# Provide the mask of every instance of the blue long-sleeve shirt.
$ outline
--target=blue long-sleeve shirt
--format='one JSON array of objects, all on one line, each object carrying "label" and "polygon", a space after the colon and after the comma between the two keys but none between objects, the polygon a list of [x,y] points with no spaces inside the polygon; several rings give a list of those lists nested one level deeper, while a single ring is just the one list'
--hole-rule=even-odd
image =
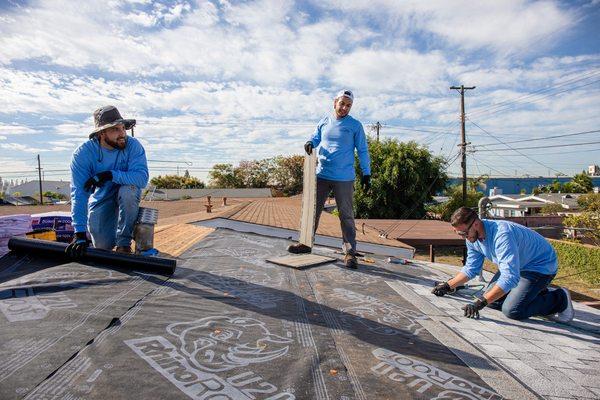
[{"label": "blue long-sleeve shirt", "polygon": [[362,124],[357,120],[348,115],[343,118],[339,119],[332,116],[325,117],[319,122],[315,131],[310,140],[316,149],[319,145],[318,156],[317,176],[323,179],[338,181],[352,181],[355,179],[354,160],[354,150],[357,150],[359,162],[363,175],[371,175],[370,165],[370,161],[365,133]]},{"label": "blue long-sleeve shirt", "polygon": [[487,258],[498,266],[500,276],[496,283],[505,293],[516,287],[519,281],[521,271],[532,271],[548,275],[555,275],[558,267],[556,253],[548,241],[538,233],[521,225],[512,222],[499,220],[482,220],[485,231],[485,240],[472,243],[466,240],[467,252],[467,259],[462,271],[471,279],[478,275],[483,266],[484,259]]},{"label": "blue long-sleeve shirt", "polygon": [[[147,185],[149,176],[146,156],[144,148],[138,140],[132,137],[128,137],[126,146],[124,150],[112,149],[112,150],[101,147],[97,139],[89,140],[77,148],[73,154],[70,167],[71,171],[71,206],[72,222],[75,232],[87,232],[88,209],[105,198],[114,195],[119,185],[131,185],[143,188]],[[98,173],[109,170],[112,172],[113,177],[111,182],[107,182],[101,187],[96,189],[93,194],[84,190],[84,185],[87,180]]]}]

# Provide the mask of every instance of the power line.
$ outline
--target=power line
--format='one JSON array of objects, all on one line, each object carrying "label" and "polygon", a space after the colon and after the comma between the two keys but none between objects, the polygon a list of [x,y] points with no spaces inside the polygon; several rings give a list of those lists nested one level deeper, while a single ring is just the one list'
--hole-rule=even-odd
[{"label": "power line", "polygon": [[492,170],[504,176],[510,177],[510,175],[504,173],[496,169],[485,163],[479,159],[478,159],[472,155],[469,156],[483,165]]},{"label": "power line", "polygon": [[[585,134],[596,133],[600,132],[600,130],[594,130],[590,131],[586,131],[567,134],[558,135],[545,137],[541,138],[533,138],[504,142],[510,144],[534,141],[551,139],[565,137],[576,136]],[[491,143],[489,144],[484,144],[473,146],[479,148],[477,147],[497,146],[501,144],[496,143]]]},{"label": "power line", "polygon": [[[594,152],[599,151],[600,153],[600,148],[597,148],[593,149],[580,150],[574,151],[564,152],[534,153],[529,155],[536,156],[556,155],[569,154],[577,153],[590,152]],[[496,154],[497,156],[502,157],[507,157],[504,155]],[[486,155],[489,157],[492,155]],[[515,157],[520,155],[514,155]]]},{"label": "power line", "polygon": [[[567,147],[584,145],[595,144],[600,144],[600,141],[594,141],[592,142],[574,143],[564,144],[550,145],[540,146],[522,147],[518,148],[502,149],[494,149],[497,151],[512,151],[532,149],[554,148],[559,147]],[[484,152],[495,151],[491,149],[484,149],[480,150],[476,149],[471,150],[477,152]]]},{"label": "power line", "polygon": [[[599,80],[593,81],[589,83],[575,87],[566,89],[558,92],[548,94],[548,95],[539,98],[524,102],[521,104],[534,104],[549,97],[553,96],[572,90],[578,89],[600,82],[600,78]],[[496,110],[492,112],[480,114],[476,117],[489,116],[496,114],[500,112],[506,111],[511,108],[510,106],[505,108]]]},{"label": "power line", "polygon": [[471,120],[469,118],[469,121],[479,129],[485,133],[489,135],[497,141],[504,144],[512,150],[517,152],[523,156],[533,161],[538,164],[543,166],[548,169],[559,173],[565,175],[564,173],[551,167],[544,164],[513,148],[509,145],[505,143],[489,132]]},{"label": "power line", "polygon": [[[570,79],[559,84],[546,88],[540,89],[528,94],[509,100],[504,101],[487,107],[476,109],[468,115],[472,116],[477,116],[479,117],[488,114],[494,114],[498,112],[509,108],[513,104],[519,103],[525,99],[535,97],[546,92],[548,92],[564,86],[582,81],[600,73],[599,69],[594,71],[590,72],[576,78]],[[524,102],[525,104],[558,94],[569,90],[573,90],[597,82],[596,80],[592,82],[581,86],[571,88],[558,92],[549,94],[533,100]]]}]

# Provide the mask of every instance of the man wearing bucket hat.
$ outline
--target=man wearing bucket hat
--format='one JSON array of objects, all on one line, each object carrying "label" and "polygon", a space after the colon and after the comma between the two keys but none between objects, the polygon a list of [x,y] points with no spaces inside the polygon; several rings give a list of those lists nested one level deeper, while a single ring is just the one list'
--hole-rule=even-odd
[{"label": "man wearing bucket hat", "polygon": [[90,233],[92,243],[95,248],[111,250],[117,245],[116,252],[131,253],[131,243],[134,225],[137,217],[142,188],[147,185],[149,176],[145,151],[138,139],[126,136],[126,130],[133,128],[136,121],[132,119],[123,119],[115,106],[105,106],[93,111],[95,128],[89,136],[89,140],[77,148],[73,154],[71,164],[71,211],[75,236],[72,243],[67,247],[66,252],[70,257],[76,259],[82,256],[89,243],[86,232]]},{"label": "man wearing bucket hat", "polygon": [[[304,146],[306,153],[310,155],[314,149],[318,147],[317,190],[315,232],[318,226],[320,215],[323,209],[328,193],[333,190],[340,219],[344,248],[346,252],[345,259],[345,267],[357,269],[356,250],[356,231],[353,210],[353,198],[355,174],[354,165],[354,156],[356,148],[362,173],[361,184],[366,191],[370,190],[370,161],[365,133],[361,123],[349,115],[354,99],[353,93],[349,90],[341,90],[334,98],[334,113],[324,118],[319,122],[315,131],[311,138]],[[292,253],[309,253],[312,248],[299,243],[288,247],[288,251]]]}]

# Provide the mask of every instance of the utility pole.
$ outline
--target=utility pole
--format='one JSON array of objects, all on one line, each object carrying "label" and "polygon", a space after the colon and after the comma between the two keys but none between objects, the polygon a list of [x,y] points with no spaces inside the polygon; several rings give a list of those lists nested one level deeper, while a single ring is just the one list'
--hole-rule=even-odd
[{"label": "utility pole", "polygon": [[39,184],[40,200],[40,204],[43,205],[43,200],[42,181],[42,171],[41,166],[40,155],[38,154],[37,156],[38,166]]},{"label": "utility pole", "polygon": [[467,181],[466,158],[466,150],[467,142],[466,144],[465,123],[465,117],[464,94],[465,90],[471,90],[477,88],[474,86],[470,87],[466,87],[462,84],[460,87],[456,86],[451,86],[450,89],[453,90],[458,90],[461,96],[461,152],[462,158],[461,162],[462,174],[462,179],[463,183],[462,188],[462,194],[463,206],[466,205],[467,195]]},{"label": "utility pole", "polygon": [[379,121],[378,120],[374,126],[374,127],[376,131],[376,139],[378,143],[379,141],[379,136],[381,125]]}]

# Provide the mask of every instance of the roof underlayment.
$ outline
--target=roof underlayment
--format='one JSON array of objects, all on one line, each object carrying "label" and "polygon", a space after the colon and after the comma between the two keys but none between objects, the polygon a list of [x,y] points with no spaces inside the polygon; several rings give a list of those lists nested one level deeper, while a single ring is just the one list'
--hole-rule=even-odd
[{"label": "roof underlayment", "polygon": [[[104,399],[403,399],[475,399],[600,398],[600,311],[577,306],[578,318],[570,327],[536,319],[524,322],[510,321],[494,310],[483,309],[481,320],[466,320],[459,307],[468,300],[461,296],[438,298],[428,293],[434,280],[447,279],[447,273],[436,265],[414,261],[408,265],[389,264],[377,256],[374,263],[361,263],[358,270],[345,269],[341,260],[302,271],[266,263],[265,259],[286,254],[287,240],[220,229],[198,233],[204,238],[179,255],[177,272],[170,278],[76,263],[57,265],[41,259],[10,254],[0,260],[0,391],[3,399],[27,398]],[[314,253],[339,258],[331,249],[317,247]]]}]

